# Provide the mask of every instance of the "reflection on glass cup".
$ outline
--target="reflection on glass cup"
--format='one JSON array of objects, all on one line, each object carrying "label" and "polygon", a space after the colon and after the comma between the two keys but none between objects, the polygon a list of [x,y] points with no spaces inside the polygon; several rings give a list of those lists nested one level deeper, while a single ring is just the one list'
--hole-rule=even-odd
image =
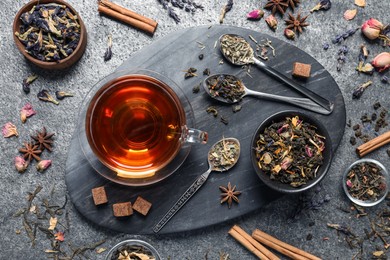
[{"label": "reflection on glass cup", "polygon": [[85,124],[86,136],[90,147],[101,163],[117,173],[118,177],[129,178],[144,178],[153,176],[156,172],[168,165],[177,156],[184,143],[207,143],[207,133],[187,126],[187,117],[193,117],[192,110],[184,109],[183,104],[189,101],[185,99],[184,94],[178,95],[179,88],[173,89],[160,79],[165,77],[150,72],[145,74],[140,73],[132,74],[121,73],[118,77],[106,83],[92,96],[86,111]]}]

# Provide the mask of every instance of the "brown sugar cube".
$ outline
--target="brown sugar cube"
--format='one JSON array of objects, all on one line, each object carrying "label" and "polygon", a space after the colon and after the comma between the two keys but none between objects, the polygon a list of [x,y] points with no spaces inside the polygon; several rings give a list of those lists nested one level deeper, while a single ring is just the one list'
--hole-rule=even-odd
[{"label": "brown sugar cube", "polygon": [[306,79],[310,77],[311,67],[311,65],[309,64],[307,64],[296,62],[293,64],[293,68],[292,75],[295,77],[297,77]]},{"label": "brown sugar cube", "polygon": [[113,204],[113,212],[115,217],[123,217],[132,215],[133,213],[131,202],[125,202],[123,203],[119,203]]},{"label": "brown sugar cube", "polygon": [[143,215],[146,216],[152,205],[151,203],[139,196],[138,196],[136,200],[133,205],[133,209]]},{"label": "brown sugar cube", "polygon": [[94,202],[94,203],[96,206],[99,205],[104,204],[108,202],[107,197],[104,186],[100,186],[102,187],[93,188],[92,191],[92,195]]}]

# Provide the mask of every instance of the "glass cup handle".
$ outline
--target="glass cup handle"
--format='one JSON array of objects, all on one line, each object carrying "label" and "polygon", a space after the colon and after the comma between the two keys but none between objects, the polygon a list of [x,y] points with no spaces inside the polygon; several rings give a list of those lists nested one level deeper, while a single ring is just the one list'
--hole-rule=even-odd
[{"label": "glass cup handle", "polygon": [[189,128],[185,126],[183,128],[182,140],[183,142],[192,143],[197,143],[206,144],[208,139],[208,133],[197,129]]}]

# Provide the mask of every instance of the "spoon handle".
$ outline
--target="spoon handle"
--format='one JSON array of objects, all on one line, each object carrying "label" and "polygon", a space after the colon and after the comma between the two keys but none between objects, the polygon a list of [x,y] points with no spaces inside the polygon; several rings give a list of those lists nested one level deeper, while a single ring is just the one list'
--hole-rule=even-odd
[{"label": "spoon handle", "polygon": [[249,95],[269,100],[281,101],[287,103],[300,107],[304,108],[311,111],[321,114],[325,114],[326,115],[331,114],[332,110],[329,111],[318,104],[307,98],[299,98],[289,97],[271,94],[267,93],[259,92],[247,89],[246,90],[246,94],[244,95]]},{"label": "spoon handle", "polygon": [[328,115],[329,114],[333,111],[333,107],[334,107],[333,103],[308,89],[295,82],[291,79],[259,60],[255,58],[253,58],[254,62],[257,66],[268,74],[286,84],[307,97],[316,103],[320,105],[328,111],[329,111]]},{"label": "spoon handle", "polygon": [[206,181],[209,175],[212,170],[211,166],[207,171],[197,178],[193,183],[179,199],[164,216],[153,228],[154,233],[158,233],[169,221],[185,204],[201,187]]}]

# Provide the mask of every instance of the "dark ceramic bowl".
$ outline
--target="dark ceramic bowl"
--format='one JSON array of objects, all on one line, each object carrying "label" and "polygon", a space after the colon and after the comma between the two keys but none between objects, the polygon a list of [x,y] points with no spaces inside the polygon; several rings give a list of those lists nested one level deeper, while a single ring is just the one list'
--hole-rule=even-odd
[{"label": "dark ceramic bowl", "polygon": [[[332,159],[332,146],[330,137],[324,125],[318,120],[311,115],[296,111],[283,111],[272,115],[263,121],[259,126],[252,138],[251,145],[251,158],[252,164],[258,176],[263,183],[269,187],[279,192],[292,194],[293,193],[299,193],[308,190],[312,188],[320,182],[325,176],[330,166]],[[325,137],[325,148],[323,152],[323,164],[320,166],[314,179],[310,180],[305,184],[301,186],[297,187],[293,187],[289,184],[283,183],[278,180],[271,180],[269,174],[259,168],[258,163],[256,156],[256,152],[255,148],[257,147],[256,143],[258,139],[260,134],[268,127],[273,123],[281,122],[287,117],[293,117],[298,116],[301,120],[317,127],[316,133]]]},{"label": "dark ceramic bowl", "polygon": [[[76,63],[82,56],[84,54],[87,43],[87,32],[84,24],[80,16],[74,8],[69,4],[61,0],[31,0],[19,10],[15,17],[13,24],[13,37],[16,45],[19,50],[24,56],[28,60],[37,66],[43,68],[43,69],[54,70],[66,69]],[[15,32],[18,32],[22,23],[20,19],[21,15],[26,12],[30,11],[35,5],[40,4],[47,4],[50,3],[54,3],[67,6],[71,10],[72,14],[77,15],[78,21],[80,25],[81,29],[80,40],[76,48],[71,55],[67,57],[56,62],[48,61],[42,61],[35,58],[26,52],[25,47],[23,44],[15,34]]]}]

